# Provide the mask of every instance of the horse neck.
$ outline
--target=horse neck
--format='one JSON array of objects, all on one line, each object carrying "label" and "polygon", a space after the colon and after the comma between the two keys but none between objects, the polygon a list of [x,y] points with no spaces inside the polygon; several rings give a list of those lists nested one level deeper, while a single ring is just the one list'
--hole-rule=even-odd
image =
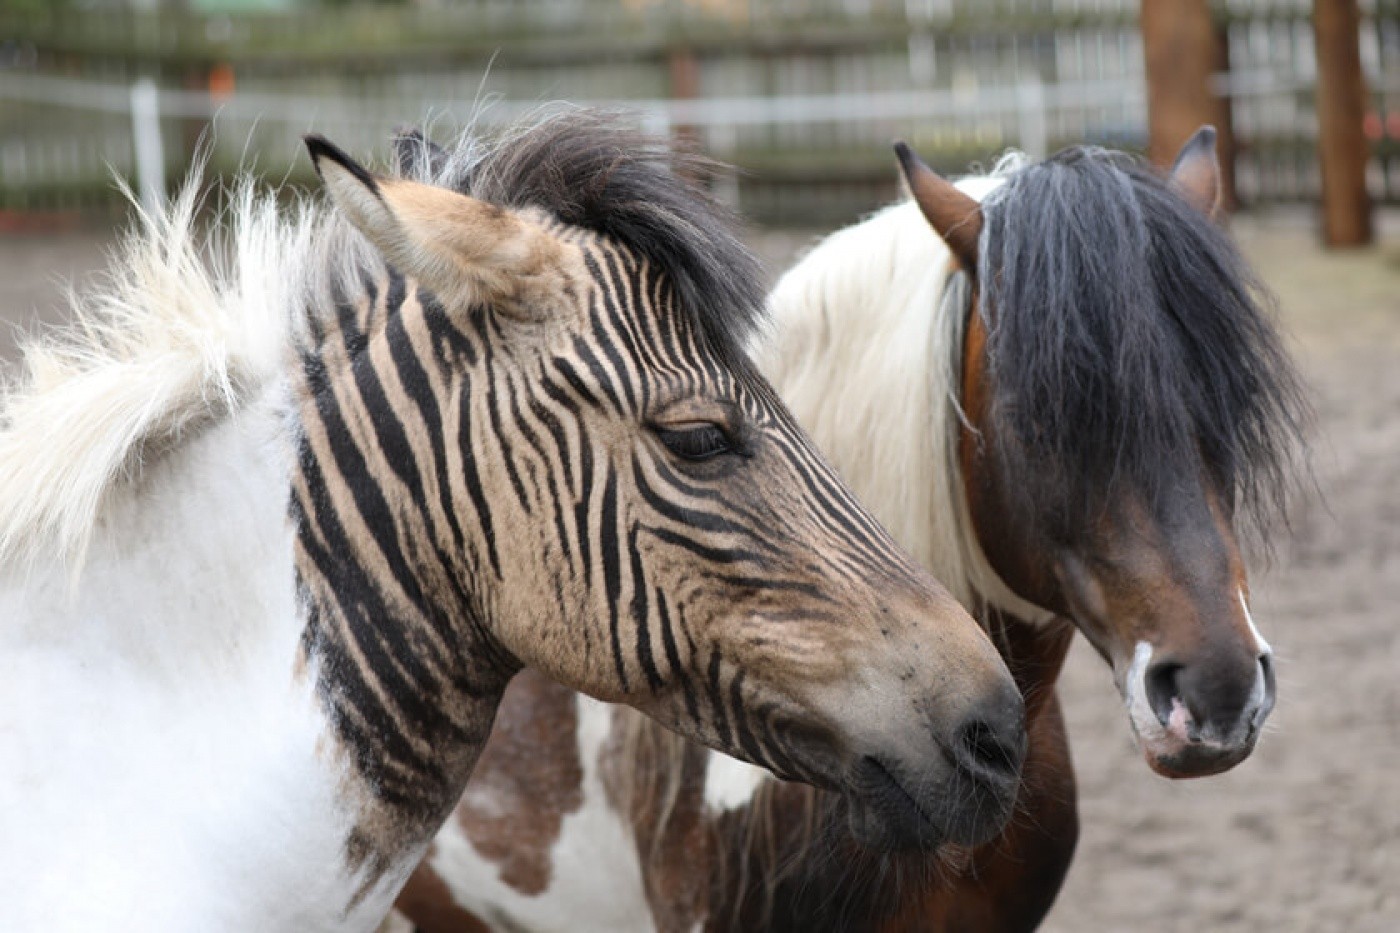
[{"label": "horse neck", "polygon": [[[360,809],[347,849],[350,864],[378,877],[420,852],[457,800],[485,741],[503,689],[517,667],[488,632],[493,595],[478,588],[497,571],[490,513],[480,498],[482,480],[461,432],[484,430],[470,412],[466,373],[492,353],[487,334],[461,331],[398,275],[381,269],[377,278],[364,279],[364,292],[340,302],[322,325],[317,345],[303,349],[298,401],[302,443],[291,486],[298,585],[308,613],[302,644],[333,732],[349,764],[348,791]],[[480,510],[459,507],[476,501]]]}]

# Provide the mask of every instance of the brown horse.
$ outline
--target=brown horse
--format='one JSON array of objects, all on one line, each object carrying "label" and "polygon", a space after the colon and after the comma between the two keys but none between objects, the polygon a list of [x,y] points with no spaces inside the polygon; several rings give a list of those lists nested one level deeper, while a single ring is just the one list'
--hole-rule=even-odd
[{"label": "brown horse", "polygon": [[[1122,154],[1076,147],[1039,164],[1006,163],[991,177],[949,185],[902,146],[897,149],[913,198],[827,239],[781,281],[770,300],[777,328],[760,361],[808,431],[876,514],[987,625],[1024,694],[1030,743],[1014,820],[987,845],[932,854],[881,850],[834,795],[766,778],[758,771],[674,739],[632,714],[585,701],[528,674],[515,684],[470,790],[399,904],[424,929],[532,928],[1017,930],[1034,928],[1049,910],[1071,861],[1078,832],[1074,780],[1055,682],[1076,628],[1110,664],[1147,764],[1170,777],[1210,775],[1248,756],[1275,701],[1271,652],[1251,621],[1237,526],[1266,527],[1289,485],[1307,412],[1301,388],[1249,274],[1213,219],[1219,193],[1213,131],[1207,128],[1187,143],[1166,180]],[[537,751],[544,733],[554,754]]]}]

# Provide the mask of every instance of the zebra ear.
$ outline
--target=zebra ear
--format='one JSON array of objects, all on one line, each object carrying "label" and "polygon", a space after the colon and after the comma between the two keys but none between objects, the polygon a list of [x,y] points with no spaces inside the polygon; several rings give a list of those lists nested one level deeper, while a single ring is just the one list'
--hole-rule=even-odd
[{"label": "zebra ear", "polygon": [[965,270],[975,274],[978,266],[978,246],[983,224],[983,217],[979,203],[931,170],[904,142],[898,141],[894,146],[905,179],[913,198],[928,222],[948,246]]},{"label": "zebra ear", "polygon": [[562,243],[536,224],[498,206],[434,186],[372,174],[323,137],[309,134],[305,139],[311,157],[332,201],[399,271],[419,281],[450,309],[484,304],[516,318],[543,320],[565,286]]},{"label": "zebra ear", "polygon": [[1204,125],[1185,143],[1177,156],[1169,176],[1169,184],[1189,202],[1213,219],[1219,214],[1221,203],[1220,169],[1216,151],[1217,132],[1213,126]]}]

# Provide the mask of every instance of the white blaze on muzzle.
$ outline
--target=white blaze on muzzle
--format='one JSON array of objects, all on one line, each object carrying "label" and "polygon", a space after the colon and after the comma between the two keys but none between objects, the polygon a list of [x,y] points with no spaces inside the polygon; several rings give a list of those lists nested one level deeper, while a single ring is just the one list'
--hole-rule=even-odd
[{"label": "white blaze on muzzle", "polygon": [[1256,643],[1257,651],[1260,656],[1272,655],[1272,650],[1269,644],[1260,633],[1255,624],[1249,609],[1248,604],[1242,589],[1238,593],[1243,613],[1251,634]]},{"label": "white blaze on muzzle", "polygon": [[[1134,732],[1140,744],[1157,745],[1169,738],[1168,728],[1159,721],[1147,695],[1146,684],[1146,673],[1149,668],[1154,649],[1147,641],[1138,641],[1135,647],[1133,659],[1123,679],[1122,693]],[[1190,720],[1189,714],[1182,705],[1179,717],[1178,712],[1179,700],[1174,698],[1169,725],[1180,721],[1181,731],[1179,739],[1186,742],[1185,724]]]},{"label": "white blaze on muzzle", "polygon": [[[1256,711],[1251,726],[1256,730],[1261,727],[1271,708],[1264,705],[1268,702],[1268,680],[1262,663],[1258,671],[1252,701],[1252,708]],[[1263,661],[1272,657],[1272,648],[1259,632],[1251,615],[1245,596],[1241,588],[1239,595],[1241,606],[1250,632],[1256,644],[1257,656]]]}]

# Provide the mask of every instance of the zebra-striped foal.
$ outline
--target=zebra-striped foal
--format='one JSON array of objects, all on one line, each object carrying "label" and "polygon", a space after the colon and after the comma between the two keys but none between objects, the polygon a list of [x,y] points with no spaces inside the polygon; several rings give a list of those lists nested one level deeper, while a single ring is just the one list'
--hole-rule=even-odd
[{"label": "zebra-striped foal", "polygon": [[307,142],[336,211],[305,203],[289,222],[269,197],[239,189],[229,261],[207,264],[192,232],[194,194],[145,224],[78,338],[31,353],[31,385],[8,400],[0,449],[0,895],[6,929],[368,929],[378,921],[466,784],[506,683],[525,664],[601,699],[626,702],[680,732],[785,776],[844,791],[863,837],[923,846],[984,838],[1001,825],[1013,797],[1024,742],[1019,695],[991,644],[942,588],[912,565],[842,486],[740,351],[761,303],[751,262],[712,203],[684,176],[697,167],[595,115],[574,114],[544,122],[488,150],[415,161],[419,181],[373,176],[322,139]]}]

